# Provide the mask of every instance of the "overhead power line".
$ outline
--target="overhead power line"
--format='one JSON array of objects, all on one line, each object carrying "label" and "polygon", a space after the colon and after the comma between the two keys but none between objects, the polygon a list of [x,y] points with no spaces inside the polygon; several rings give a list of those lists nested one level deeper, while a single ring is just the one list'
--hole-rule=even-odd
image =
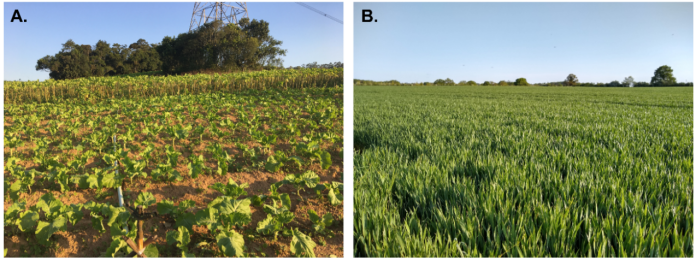
[{"label": "overhead power line", "polygon": [[306,4],[299,2],[295,2],[298,4],[304,7],[313,11],[326,17],[341,24],[343,24],[344,23],[340,20],[332,16],[318,10]]}]

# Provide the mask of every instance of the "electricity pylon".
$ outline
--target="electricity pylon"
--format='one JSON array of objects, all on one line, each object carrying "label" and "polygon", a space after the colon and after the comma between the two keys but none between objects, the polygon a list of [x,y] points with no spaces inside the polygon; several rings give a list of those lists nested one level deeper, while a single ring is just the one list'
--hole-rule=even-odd
[{"label": "electricity pylon", "polygon": [[246,2],[237,2],[230,4],[223,2],[210,2],[206,3],[202,2],[195,2],[189,32],[199,27],[203,24],[217,20],[221,20],[225,24],[229,23],[238,24],[239,19],[244,18],[248,18],[248,11]]}]

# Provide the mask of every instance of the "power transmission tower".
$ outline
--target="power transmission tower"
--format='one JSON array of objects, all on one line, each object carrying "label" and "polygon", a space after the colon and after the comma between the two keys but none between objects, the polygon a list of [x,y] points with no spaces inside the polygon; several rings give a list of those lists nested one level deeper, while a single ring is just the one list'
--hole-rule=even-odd
[{"label": "power transmission tower", "polygon": [[219,20],[226,24],[229,23],[238,24],[239,19],[248,18],[248,11],[246,2],[237,2],[230,4],[223,2],[210,2],[206,3],[202,2],[195,2],[189,32],[199,27],[203,24],[214,21]]}]

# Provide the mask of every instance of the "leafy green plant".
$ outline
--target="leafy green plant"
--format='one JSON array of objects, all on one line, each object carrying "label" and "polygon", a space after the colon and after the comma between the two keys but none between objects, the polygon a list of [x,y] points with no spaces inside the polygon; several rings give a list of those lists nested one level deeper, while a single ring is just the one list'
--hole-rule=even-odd
[{"label": "leafy green plant", "polygon": [[31,187],[35,182],[35,178],[37,174],[37,171],[33,169],[31,170],[27,170],[23,169],[23,167],[16,165],[17,159],[10,158],[7,163],[5,169],[9,171],[14,180],[14,182],[10,185],[9,190],[9,195],[12,201],[16,201],[19,200],[21,193],[27,192],[31,193]]},{"label": "leafy green plant", "polygon": [[143,144],[146,144],[146,148],[142,150],[143,151],[139,154],[146,164],[150,164],[149,163],[152,157],[152,153],[155,149],[155,147],[153,143],[148,142]]},{"label": "leafy green plant", "polygon": [[323,216],[319,216],[314,210],[310,209],[308,209],[307,213],[308,213],[310,220],[313,224],[314,231],[323,234],[329,226],[330,227],[333,223],[333,216],[328,212]]},{"label": "leafy green plant", "polygon": [[152,177],[156,180],[160,180],[164,179],[166,181],[170,183],[174,182],[178,182],[183,180],[183,176],[178,171],[174,169],[171,164],[158,164],[156,169],[154,169],[151,173]]},{"label": "leafy green plant", "polygon": [[286,175],[284,180],[280,182],[284,184],[289,184],[294,186],[297,191],[299,197],[301,197],[299,192],[305,188],[315,188],[320,180],[318,175],[312,171],[307,171],[302,174],[298,176],[291,174]]},{"label": "leafy green plant", "polygon": [[322,169],[329,169],[329,168],[332,164],[331,158],[330,154],[326,151],[321,151],[319,154]]},{"label": "leafy green plant", "polygon": [[274,156],[269,156],[265,164],[265,168],[270,172],[277,172],[283,165],[283,163],[275,159]]},{"label": "leafy green plant", "polygon": [[14,152],[15,148],[23,146],[24,142],[23,142],[18,134],[14,133],[15,134],[10,133],[5,135],[4,140],[5,147],[11,148],[10,149],[10,157],[12,157]]},{"label": "leafy green plant", "polygon": [[284,152],[280,151],[276,151],[274,155],[268,157],[264,167],[270,172],[276,172],[286,165],[295,165],[299,170],[302,166],[302,161],[301,157],[297,156],[292,156],[288,157]]},{"label": "leafy green plant", "polygon": [[316,243],[313,242],[310,237],[304,234],[297,229],[293,229],[292,232],[293,237],[291,241],[291,245],[290,249],[293,254],[298,257],[316,257],[313,250],[316,246]]},{"label": "leafy green plant", "polygon": [[208,208],[214,208],[219,214],[219,218],[222,222],[222,224],[226,229],[230,229],[234,226],[241,226],[247,224],[251,222],[251,212],[250,207],[251,201],[248,199],[236,200],[226,196],[222,196],[217,198],[208,204]]},{"label": "leafy green plant", "polygon": [[208,150],[212,153],[214,158],[217,160],[217,164],[218,166],[216,171],[218,175],[222,175],[226,174],[229,168],[229,163],[233,162],[234,160],[220,144],[216,143],[215,143],[208,147]]},{"label": "leafy green plant", "polygon": [[174,146],[170,146],[168,145],[164,148],[166,148],[165,153],[167,158],[167,162],[170,166],[172,168],[176,168],[178,165],[178,160],[182,153],[174,149]]},{"label": "leafy green plant", "polygon": [[186,200],[179,203],[178,207],[175,207],[173,202],[168,200],[163,200],[157,203],[157,212],[161,215],[170,214],[175,221],[175,227],[185,227],[189,230],[193,230],[193,226],[196,222],[196,216],[187,210],[195,207],[195,202],[191,200]]},{"label": "leafy green plant", "polygon": [[147,166],[147,162],[144,160],[133,160],[127,157],[123,159],[122,158],[121,162],[123,165],[123,173],[132,181],[134,177],[147,178],[147,172],[146,174],[145,169]]},{"label": "leafy green plant", "polygon": [[167,244],[170,245],[175,244],[177,248],[179,248],[182,252],[182,257],[196,257],[189,252],[187,245],[191,242],[190,237],[190,233],[187,227],[180,226],[177,230],[168,231],[166,235]]},{"label": "leafy green plant", "polygon": [[102,153],[102,149],[107,142],[109,138],[109,136],[99,131],[95,131],[87,137],[87,140],[91,145],[99,150],[99,153]]},{"label": "leafy green plant", "polygon": [[231,257],[244,257],[244,241],[242,235],[233,230],[223,231],[219,233],[216,237],[218,247],[222,253],[226,256]]},{"label": "leafy green plant", "polygon": [[332,183],[327,185],[322,185],[325,186],[328,190],[328,196],[331,204],[334,205],[339,205],[342,203],[343,199],[342,193],[343,187],[343,183],[333,182]]},{"label": "leafy green plant", "polygon": [[6,180],[2,180],[2,193],[3,201],[4,199],[7,194],[7,189],[11,188],[10,187],[10,182]]},{"label": "leafy green plant", "polygon": [[189,158],[189,162],[187,166],[189,170],[189,175],[192,179],[196,179],[198,176],[200,174],[207,170],[211,170],[209,168],[205,166],[205,159],[202,154],[197,157],[193,155],[192,154]]},{"label": "leafy green plant", "polygon": [[273,200],[273,205],[264,205],[264,210],[267,214],[267,218],[264,220],[258,223],[256,231],[260,234],[269,235],[277,232],[282,230],[283,225],[290,223],[295,217],[294,213],[290,212],[290,201],[288,196],[287,201],[283,201],[283,205],[280,207],[277,206],[276,200]]},{"label": "leafy green plant", "polygon": [[309,142],[302,142],[295,145],[294,149],[301,155],[308,158],[317,157],[319,157],[320,146],[318,141],[313,141]]},{"label": "leafy green plant", "polygon": [[136,130],[133,128],[127,128],[126,131],[118,136],[119,140],[123,140],[123,150],[126,150],[126,146],[128,142],[131,142],[135,140],[135,138]]},{"label": "leafy green plant", "polygon": [[177,125],[173,127],[168,127],[167,126],[166,131],[172,138],[172,149],[175,145],[175,140],[179,139],[179,140],[187,138],[193,126],[189,125],[185,126],[179,125]]},{"label": "leafy green plant", "polygon": [[199,142],[202,142],[203,140],[203,136],[205,132],[205,127],[201,125],[199,125],[192,129],[192,134],[199,137]]},{"label": "leafy green plant", "polygon": [[277,142],[277,136],[274,134],[270,134],[272,135],[263,135],[260,139],[259,141],[263,146],[268,147],[269,147]]},{"label": "leafy green plant", "polygon": [[244,183],[240,185],[239,185],[231,178],[228,179],[228,184],[224,185],[221,183],[216,183],[210,186],[209,188],[213,189],[220,192],[225,196],[230,197],[233,199],[237,199],[240,195],[241,196],[247,195],[247,192],[244,190],[249,187],[248,183]]},{"label": "leafy green plant", "polygon": [[[46,246],[50,244],[49,240],[53,233],[60,231],[66,231],[68,223],[76,224],[83,216],[81,209],[82,205],[65,205],[60,201],[54,198],[51,193],[45,193],[36,204],[25,211],[22,211],[25,204],[21,203],[16,207],[11,207],[10,214],[6,213],[7,220],[5,225],[12,224],[7,222],[14,220],[14,224],[23,232],[31,231],[35,228],[35,232],[37,240],[40,244]],[[43,218],[40,218],[40,213],[43,213]]]}]

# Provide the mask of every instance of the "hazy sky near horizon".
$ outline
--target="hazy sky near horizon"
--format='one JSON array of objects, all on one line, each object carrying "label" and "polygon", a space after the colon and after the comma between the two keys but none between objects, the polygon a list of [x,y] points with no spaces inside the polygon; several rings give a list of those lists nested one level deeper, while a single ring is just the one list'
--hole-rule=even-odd
[{"label": "hazy sky near horizon", "polygon": [[[111,44],[115,43],[130,45],[142,37],[149,43],[159,43],[166,36],[175,36],[188,31],[194,6],[194,2],[95,2],[72,2],[68,3],[54,2],[4,2],[4,80],[44,80],[49,78],[49,72],[35,70],[36,61],[44,56],[57,54],[68,39],[73,39],[76,43],[94,45],[100,40],[104,40]],[[343,25],[310,10],[294,2],[248,2],[247,6],[250,19],[264,20],[269,22],[271,36],[284,42],[280,48],[287,49],[287,56],[283,57],[285,66],[297,66],[317,61],[321,64],[339,61],[343,62]],[[343,21],[343,3],[308,2],[306,4]],[[17,8],[26,23],[8,22]]]},{"label": "hazy sky near horizon", "polygon": [[[356,79],[379,80],[398,80],[402,82],[432,82],[437,79],[452,78],[455,82],[473,80],[477,82],[508,80],[524,77],[531,83],[563,81],[570,73],[576,74],[580,82],[609,82],[631,76],[637,81],[649,82],[658,66],[667,65],[671,67],[678,82],[693,82],[693,3],[503,3],[354,3],[354,74]],[[371,9],[377,22],[362,22],[362,9]]]}]

